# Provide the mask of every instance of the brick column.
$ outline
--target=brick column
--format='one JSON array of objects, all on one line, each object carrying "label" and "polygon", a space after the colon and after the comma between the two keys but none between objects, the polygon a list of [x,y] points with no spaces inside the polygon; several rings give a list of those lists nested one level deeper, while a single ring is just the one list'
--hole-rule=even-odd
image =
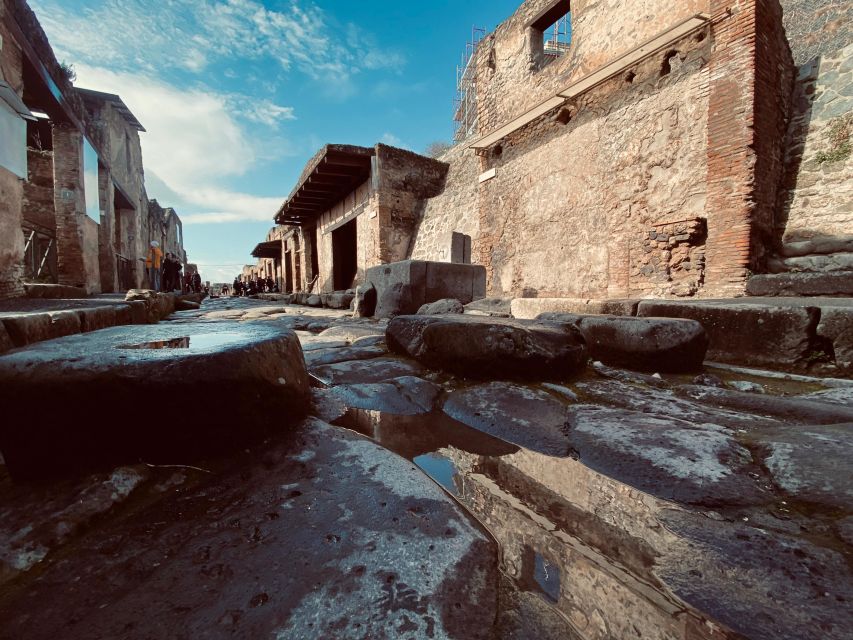
[{"label": "brick column", "polygon": [[102,212],[98,236],[99,244],[99,264],[101,287],[101,291],[106,293],[116,291],[118,287],[118,277],[115,246],[116,242],[116,227],[117,223],[114,202],[114,190],[110,170],[99,168],[99,205]]},{"label": "brick column", "polygon": [[787,116],[786,74],[785,59],[791,60],[782,34],[781,13],[773,0],[712,0],[714,51],[710,64],[710,97],[708,131],[708,231],[705,294],[715,296],[742,295],[750,270],[758,270],[769,239],[776,187],[781,176],[781,151],[779,133]]},{"label": "brick column", "polygon": [[58,273],[59,283],[74,286],[85,286],[87,281],[82,244],[78,222],[78,217],[85,214],[85,197],[83,187],[83,167],[82,134],[74,126],[58,124],[53,126],[54,162],[54,194],[56,215]]}]

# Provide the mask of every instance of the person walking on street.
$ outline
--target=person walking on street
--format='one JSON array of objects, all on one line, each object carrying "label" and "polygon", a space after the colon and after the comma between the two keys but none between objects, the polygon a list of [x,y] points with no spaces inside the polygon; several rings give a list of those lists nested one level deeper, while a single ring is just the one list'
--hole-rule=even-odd
[{"label": "person walking on street", "polygon": [[151,241],[145,264],[149,274],[149,280],[151,288],[158,293],[161,289],[161,261],[163,254],[157,241]]}]

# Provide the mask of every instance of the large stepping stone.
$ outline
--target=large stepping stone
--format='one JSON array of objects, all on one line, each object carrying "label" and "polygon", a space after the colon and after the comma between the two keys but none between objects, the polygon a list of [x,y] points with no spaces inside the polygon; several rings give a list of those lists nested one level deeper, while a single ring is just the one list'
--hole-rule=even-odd
[{"label": "large stepping stone", "polygon": [[390,350],[412,357],[429,367],[467,376],[481,378],[560,379],[573,375],[586,368],[587,350],[582,336],[576,327],[566,324],[526,323],[518,321],[462,315],[446,316],[398,316],[390,321],[386,333],[386,341]]},{"label": "large stepping stone", "polygon": [[319,366],[312,368],[311,373],[324,384],[328,385],[353,384],[362,384],[380,382],[402,376],[417,375],[423,372],[423,368],[415,362],[407,361],[395,358],[387,358],[379,357],[366,360],[354,360]]},{"label": "large stepping stone", "polygon": [[416,415],[428,413],[433,409],[441,388],[433,383],[414,376],[404,376],[381,383],[346,385],[340,385],[332,388],[331,393],[341,400],[347,407],[380,412],[395,415]]},{"label": "large stepping stone", "polygon": [[282,429],[305,413],[309,398],[309,380],[298,339],[292,332],[261,324],[222,322],[118,327],[41,343],[0,357],[0,401],[7,411],[0,427],[0,449],[14,478],[37,477],[131,462],[182,462],[215,451],[238,448],[253,437]]},{"label": "large stepping stone", "polygon": [[119,638],[330,638],[341,640],[371,638],[450,638],[484,640],[495,637],[498,572],[498,546],[461,507],[411,462],[354,433],[311,419],[287,438],[265,444],[262,452],[240,453],[228,472],[212,474],[198,486],[165,494],[161,501],[140,508],[130,517],[111,521],[94,534],[78,539],[62,558],[0,598],[3,637],[37,640],[103,640]]},{"label": "large stepping stone", "polygon": [[568,435],[568,406],[546,391],[526,386],[504,382],[494,382],[472,387],[452,393],[444,404],[443,411],[459,422],[516,445],[551,456],[568,457],[571,451]]},{"label": "large stepping stone", "polygon": [[644,371],[663,372],[685,372],[701,370],[708,345],[708,338],[702,324],[694,320],[686,319],[635,317],[608,315],[589,315],[558,313],[543,313],[536,317],[539,322],[565,322],[577,326],[585,339],[591,357],[606,364]]},{"label": "large stepping stone", "polygon": [[726,428],[709,423],[701,424],[644,413],[586,405],[569,407],[569,441],[581,462],[597,471],[656,496],[685,503],[713,506],[744,505],[764,503],[771,498],[750,475],[757,473],[750,451],[739,444]]}]

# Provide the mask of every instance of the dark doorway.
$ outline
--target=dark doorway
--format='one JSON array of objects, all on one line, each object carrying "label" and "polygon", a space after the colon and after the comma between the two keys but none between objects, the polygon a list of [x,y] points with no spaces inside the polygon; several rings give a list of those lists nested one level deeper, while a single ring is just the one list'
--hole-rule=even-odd
[{"label": "dark doorway", "polygon": [[318,230],[316,227],[308,232],[308,236],[310,259],[310,273],[306,279],[308,288],[310,290],[315,279],[317,279],[319,273],[318,242]]},{"label": "dark doorway", "polygon": [[356,218],[332,232],[334,290],[343,290],[351,288],[357,272],[357,243]]},{"label": "dark doorway", "polygon": [[294,292],[293,281],[292,264],[291,260],[292,254],[289,250],[284,255],[285,281],[285,288],[284,292],[289,293]]}]

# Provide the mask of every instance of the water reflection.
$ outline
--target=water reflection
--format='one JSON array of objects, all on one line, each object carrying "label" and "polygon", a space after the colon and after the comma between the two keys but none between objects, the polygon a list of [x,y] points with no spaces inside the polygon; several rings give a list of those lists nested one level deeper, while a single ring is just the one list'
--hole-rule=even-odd
[{"label": "water reflection", "polygon": [[142,343],[118,345],[117,348],[122,349],[152,350],[167,349],[188,349],[194,351],[201,351],[224,347],[244,340],[246,336],[235,332],[210,332],[161,340],[151,341]]},{"label": "water reflection", "polygon": [[[501,607],[514,609],[502,614],[503,619],[543,618],[545,627],[535,629],[536,637],[595,640],[635,638],[709,640],[738,637],[710,621],[670,593],[651,572],[656,558],[678,540],[659,524],[658,511],[673,506],[594,471],[573,459],[553,457],[520,448],[461,424],[439,412],[418,416],[395,416],[376,411],[351,410],[338,423],[377,440],[382,445],[410,459],[459,500],[495,537],[501,548],[501,568],[512,592],[501,594]],[[507,637],[530,637],[530,620],[521,632],[507,633]]]}]

